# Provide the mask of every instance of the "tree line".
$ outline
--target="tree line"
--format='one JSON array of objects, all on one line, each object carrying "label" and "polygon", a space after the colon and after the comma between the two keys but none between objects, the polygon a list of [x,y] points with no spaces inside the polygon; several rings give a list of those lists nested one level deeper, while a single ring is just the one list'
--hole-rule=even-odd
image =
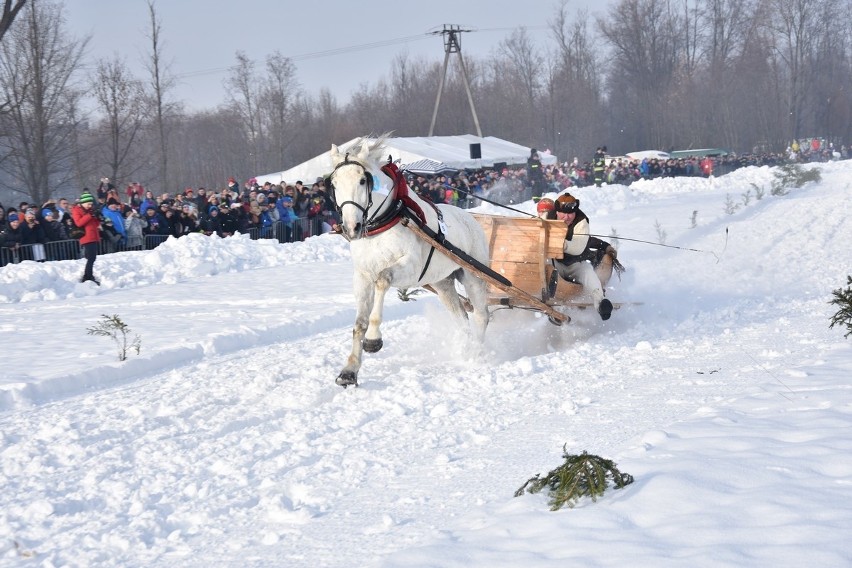
[{"label": "tree line", "polygon": [[[497,44],[489,57],[464,58],[483,133],[538,148],[549,148],[562,159],[588,161],[595,147],[606,144],[611,154],[646,149],[728,148],[738,152],[783,150],[793,139],[817,136],[850,144],[852,130],[852,0],[619,0],[604,14],[593,16],[583,9],[570,14],[567,0],[555,6],[544,33],[518,28]],[[164,52],[163,25],[154,0],[148,0],[144,76],[134,76],[121,56],[88,61],[86,37],[72,37],[63,24],[64,5],[50,0],[5,0],[0,29],[0,190],[38,203],[63,192],[71,195],[105,175],[120,185],[135,180],[158,192],[176,192],[187,186],[217,188],[231,175],[244,180],[253,175],[285,169],[359,135],[393,130],[396,136],[422,136],[428,133],[443,61],[398,55],[384,77],[363,85],[344,104],[327,87],[314,94],[303,91],[294,61],[276,51],[259,62],[238,51],[223,83],[227,103],[211,109],[189,113],[174,96],[175,78],[166,62],[179,55]],[[460,69],[450,65],[434,135],[450,135],[476,132]]]}]

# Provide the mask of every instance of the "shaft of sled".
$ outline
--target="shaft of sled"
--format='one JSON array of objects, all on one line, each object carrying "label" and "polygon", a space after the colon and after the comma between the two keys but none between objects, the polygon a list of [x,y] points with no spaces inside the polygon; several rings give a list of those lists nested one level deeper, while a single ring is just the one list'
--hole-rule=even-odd
[{"label": "shaft of sled", "polygon": [[570,322],[571,318],[535,297],[520,289],[515,287],[504,278],[498,279],[489,274],[492,270],[473,258],[466,259],[453,251],[444,244],[429,235],[417,224],[406,218],[400,221],[422,239],[458,264],[474,273],[478,277],[511,296],[518,298],[525,303],[553,318],[564,323]]}]

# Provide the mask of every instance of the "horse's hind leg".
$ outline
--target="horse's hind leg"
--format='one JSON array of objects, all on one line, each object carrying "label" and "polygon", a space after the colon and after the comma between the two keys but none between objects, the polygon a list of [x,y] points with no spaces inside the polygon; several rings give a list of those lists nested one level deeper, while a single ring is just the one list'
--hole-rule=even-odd
[{"label": "horse's hind leg", "polygon": [[460,277],[460,281],[464,287],[467,296],[473,308],[472,316],[474,335],[478,342],[483,342],[485,333],[489,321],[487,284],[484,280],[465,270]]},{"label": "horse's hind leg", "polygon": [[440,300],[447,310],[462,324],[466,322],[468,317],[458,293],[455,288],[455,277],[452,275],[442,280],[431,284],[431,286],[437,294]]}]

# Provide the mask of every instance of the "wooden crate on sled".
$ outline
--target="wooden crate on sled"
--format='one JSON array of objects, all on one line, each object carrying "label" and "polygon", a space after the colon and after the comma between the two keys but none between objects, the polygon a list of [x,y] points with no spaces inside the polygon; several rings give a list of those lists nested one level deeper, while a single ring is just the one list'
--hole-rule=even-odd
[{"label": "wooden crate on sled", "polygon": [[[582,299],[583,291],[581,285],[559,278],[555,294],[551,297],[547,290],[553,270],[552,259],[562,257],[567,227],[564,222],[531,218],[509,217],[481,214],[473,214],[486,233],[491,253],[490,268],[512,282],[513,287],[518,288],[552,306],[567,305],[584,305]],[[507,292],[489,285],[489,303],[525,308],[523,301]],[[612,274],[612,259],[607,255],[595,270],[605,287]]]}]

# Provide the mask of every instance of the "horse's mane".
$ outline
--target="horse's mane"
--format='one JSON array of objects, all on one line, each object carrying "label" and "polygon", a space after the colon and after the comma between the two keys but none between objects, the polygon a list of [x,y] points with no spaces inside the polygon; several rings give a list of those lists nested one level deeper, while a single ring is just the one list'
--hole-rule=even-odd
[{"label": "horse's mane", "polygon": [[350,148],[348,152],[351,155],[359,155],[364,150],[370,161],[376,163],[380,163],[388,158],[385,154],[386,144],[392,133],[386,132],[377,136],[371,135],[359,138]]}]

